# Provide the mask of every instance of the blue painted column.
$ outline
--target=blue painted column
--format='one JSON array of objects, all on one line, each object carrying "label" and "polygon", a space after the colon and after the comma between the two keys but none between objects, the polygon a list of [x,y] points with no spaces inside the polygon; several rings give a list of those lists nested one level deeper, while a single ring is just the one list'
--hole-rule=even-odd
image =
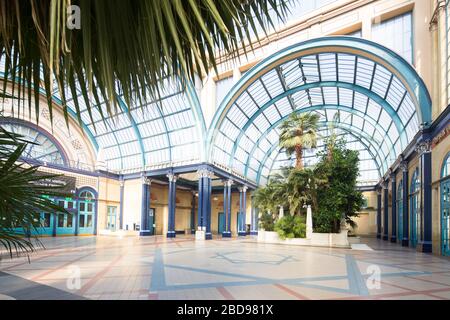
[{"label": "blue painted column", "polygon": [[172,173],[168,173],[167,175],[169,182],[169,186],[168,207],[168,228],[167,237],[170,238],[174,238],[176,237],[175,228],[175,222],[176,200],[176,184],[177,176]]},{"label": "blue painted column", "polygon": [[225,230],[222,234],[223,237],[226,237],[231,238],[231,199],[231,187],[233,183],[234,182],[230,179],[225,182],[224,187],[226,189],[225,193],[224,206],[224,213],[226,221],[225,226]]},{"label": "blue painted column", "polygon": [[212,173],[207,169],[201,169],[197,171],[199,181],[198,190],[199,197],[198,212],[198,217],[199,221],[198,228],[199,231],[204,231],[206,240],[212,239],[211,226],[211,195],[212,187],[211,183]]},{"label": "blue painted column", "polygon": [[203,214],[203,187],[204,181],[203,174],[199,171],[197,172],[198,178],[198,216],[197,223],[198,227],[197,230],[200,231],[204,231],[204,226],[205,226]]},{"label": "blue painted column", "polygon": [[212,192],[211,181],[212,173],[206,169],[203,172],[203,190],[202,188],[203,198],[202,196],[203,203],[202,207],[203,213],[203,218],[205,230],[205,239],[208,240],[212,239],[211,226],[211,190]]},{"label": "blue painted column", "polygon": [[251,200],[251,226],[250,235],[258,235],[258,220],[257,211],[254,205],[254,197],[252,193]]},{"label": "blue painted column", "polygon": [[382,195],[381,189],[378,189],[377,192],[377,238],[380,239],[382,238],[381,223],[382,222],[381,217],[381,202],[382,204],[381,193]]},{"label": "blue painted column", "polygon": [[408,163],[404,160],[400,165],[401,171],[402,169],[403,192],[403,233],[402,246],[407,247],[409,246],[409,192]]},{"label": "blue painted column", "polygon": [[228,237],[227,227],[228,223],[227,224],[228,217],[227,213],[228,195],[227,180],[223,180],[224,189],[223,190],[223,211],[225,220],[224,231],[222,231],[222,237]]},{"label": "blue painted column", "polygon": [[422,248],[422,252],[426,252],[431,253],[432,251],[432,185],[432,160],[431,145],[430,141],[423,141],[417,146],[416,151],[418,152],[420,159],[420,169],[422,185],[421,192],[421,197],[422,223],[422,239],[417,239],[421,242]]},{"label": "blue painted column", "polygon": [[119,183],[120,183],[120,196],[119,215],[119,229],[122,230],[123,230],[124,220],[124,181],[122,178]]},{"label": "blue painted column", "polygon": [[[246,192],[248,188],[245,186],[239,188],[239,197],[240,195],[239,202],[239,213],[244,215],[244,218],[241,225],[240,226],[240,230],[238,230],[238,236],[246,236]],[[239,227],[239,222],[238,225]]]},{"label": "blue painted column", "polygon": [[388,217],[389,207],[389,203],[388,199],[389,195],[388,181],[385,181],[383,187],[383,195],[384,213],[383,236],[383,240],[388,240],[388,231],[389,221]]},{"label": "blue painted column", "polygon": [[248,188],[249,187],[245,186],[243,188],[243,209],[244,219],[243,217],[244,232],[245,234],[243,235],[247,235],[247,225],[246,221],[247,211],[247,192]]},{"label": "blue painted column", "polygon": [[396,194],[397,195],[396,189],[397,191],[396,184],[396,178],[395,173],[392,173],[391,178],[391,186],[392,194],[391,209],[392,207],[391,214],[391,219],[392,223],[391,230],[391,239],[390,239],[392,243],[396,243],[397,241],[397,204]]},{"label": "blue painted column", "polygon": [[151,235],[151,232],[149,224],[149,219],[150,197],[150,190],[151,180],[144,176],[142,178],[142,196],[141,215],[140,232],[140,236],[147,236]]},{"label": "blue painted column", "polygon": [[191,218],[190,222],[191,230],[191,234],[194,234],[195,232],[195,220],[196,202],[196,193],[194,190],[192,193],[191,210]]}]

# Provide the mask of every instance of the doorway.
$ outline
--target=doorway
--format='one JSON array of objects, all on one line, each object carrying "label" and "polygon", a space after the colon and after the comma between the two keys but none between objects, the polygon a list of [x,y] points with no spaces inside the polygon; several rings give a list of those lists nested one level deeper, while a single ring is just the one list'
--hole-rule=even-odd
[{"label": "doorway", "polygon": [[218,217],[218,233],[221,234],[225,231],[225,214],[223,212],[219,212]]}]

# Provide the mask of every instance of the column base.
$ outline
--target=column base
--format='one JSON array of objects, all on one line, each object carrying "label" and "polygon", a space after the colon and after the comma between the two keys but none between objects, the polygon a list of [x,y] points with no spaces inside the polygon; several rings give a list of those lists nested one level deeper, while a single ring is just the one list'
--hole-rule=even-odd
[{"label": "column base", "polygon": [[388,235],[383,235],[383,238],[381,238],[385,241],[389,240]]},{"label": "column base", "polygon": [[176,235],[175,231],[168,231],[167,234],[167,238],[175,238],[176,236]]},{"label": "column base", "polygon": [[141,236],[150,236],[152,235],[151,232],[152,231],[144,230],[142,231],[140,231],[139,234]]},{"label": "column base", "polygon": [[424,242],[420,244],[421,246],[421,250],[419,251],[426,253],[432,253],[432,242],[430,241],[424,241]]},{"label": "column base", "polygon": [[409,245],[409,240],[406,238],[402,239],[402,243],[401,241],[403,247],[408,247]]},{"label": "column base", "polygon": [[208,233],[205,233],[205,240],[212,240],[212,234],[210,232],[206,232]]},{"label": "column base", "polygon": [[250,231],[250,235],[258,235],[258,231]]},{"label": "column base", "polygon": [[225,238],[231,238],[231,232],[227,231],[223,231],[225,232],[222,232],[222,237]]},{"label": "column base", "polygon": [[397,241],[397,237],[396,236],[392,236],[390,240],[392,244],[393,243],[396,243]]},{"label": "column base", "polygon": [[239,231],[238,234],[238,236],[246,236],[247,235],[246,231]]},{"label": "column base", "polygon": [[206,231],[201,230],[197,230],[195,233],[195,240],[205,240],[206,237],[205,232]]},{"label": "column base", "polygon": [[377,239],[381,239],[382,238],[381,234],[377,234],[376,238],[377,236]]}]

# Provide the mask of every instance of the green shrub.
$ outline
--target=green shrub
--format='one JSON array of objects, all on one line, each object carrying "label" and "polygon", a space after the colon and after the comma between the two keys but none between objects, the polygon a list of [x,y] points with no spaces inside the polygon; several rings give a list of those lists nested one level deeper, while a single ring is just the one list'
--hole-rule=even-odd
[{"label": "green shrub", "polygon": [[305,218],[301,216],[295,215],[297,216],[286,215],[277,221],[274,228],[278,234],[281,239],[292,238],[306,238],[306,227]]},{"label": "green shrub", "polygon": [[260,227],[266,231],[274,231],[274,218],[272,214],[266,212],[266,213],[261,214],[259,221]]}]

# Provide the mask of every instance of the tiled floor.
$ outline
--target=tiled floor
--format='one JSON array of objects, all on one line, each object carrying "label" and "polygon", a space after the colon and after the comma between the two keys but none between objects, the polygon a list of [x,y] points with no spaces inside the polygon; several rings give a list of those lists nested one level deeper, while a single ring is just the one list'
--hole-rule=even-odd
[{"label": "tiled floor", "polygon": [[450,259],[424,254],[376,239],[363,239],[364,246],[357,246],[353,249],[336,249],[259,244],[249,237],[242,239],[216,239],[204,242],[195,242],[191,236],[181,236],[171,240],[163,237],[124,238],[100,237],[46,238],[42,240],[46,248],[30,256],[30,264],[26,257],[0,260],[0,299],[205,299],[412,299],[450,299]]}]

